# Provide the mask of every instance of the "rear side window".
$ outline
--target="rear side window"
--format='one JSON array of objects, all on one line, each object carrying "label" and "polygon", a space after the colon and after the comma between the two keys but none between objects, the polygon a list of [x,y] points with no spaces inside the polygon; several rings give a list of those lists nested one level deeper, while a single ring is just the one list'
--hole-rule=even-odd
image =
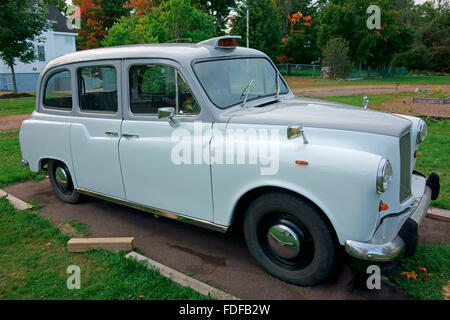
[{"label": "rear side window", "polygon": [[136,65],[131,67],[129,72],[130,92],[130,109],[133,114],[157,114],[159,108],[166,107],[171,107],[175,108],[177,114],[199,114],[200,108],[190,89],[178,71],[174,68],[166,65],[151,64],[149,65]]},{"label": "rear side window", "polygon": [[72,110],[72,98],[71,77],[70,72],[66,70],[58,72],[49,77],[46,84],[44,96],[44,106],[48,108],[53,108],[67,110]]},{"label": "rear side window", "polygon": [[116,69],[112,66],[92,66],[88,67],[83,67],[78,70],[79,105],[81,111],[106,112],[117,112],[118,108],[117,95],[117,76]]}]

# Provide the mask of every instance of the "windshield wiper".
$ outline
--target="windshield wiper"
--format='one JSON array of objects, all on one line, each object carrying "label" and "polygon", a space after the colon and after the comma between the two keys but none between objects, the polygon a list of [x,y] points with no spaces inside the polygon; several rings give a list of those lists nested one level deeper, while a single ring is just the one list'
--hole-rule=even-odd
[{"label": "windshield wiper", "polygon": [[242,104],[241,103],[241,107],[245,107],[245,105],[247,101],[250,90],[250,88],[254,81],[254,79],[251,79],[247,85],[244,89],[241,95],[241,99],[245,94],[245,98]]}]

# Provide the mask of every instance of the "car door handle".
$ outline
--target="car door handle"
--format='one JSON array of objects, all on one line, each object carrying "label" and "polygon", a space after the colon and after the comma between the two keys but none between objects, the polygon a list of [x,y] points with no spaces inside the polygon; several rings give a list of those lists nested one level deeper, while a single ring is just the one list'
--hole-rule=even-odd
[{"label": "car door handle", "polygon": [[118,133],[116,132],[106,131],[105,134],[109,136],[118,137]]},{"label": "car door handle", "polygon": [[138,138],[139,136],[137,135],[124,133],[123,135],[122,133],[122,137],[127,138]]}]

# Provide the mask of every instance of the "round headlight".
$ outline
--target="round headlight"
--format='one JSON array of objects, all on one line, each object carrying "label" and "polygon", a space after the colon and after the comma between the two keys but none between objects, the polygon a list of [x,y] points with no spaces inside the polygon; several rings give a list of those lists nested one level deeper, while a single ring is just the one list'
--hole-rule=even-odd
[{"label": "round headlight", "polygon": [[417,142],[418,144],[424,141],[427,135],[427,126],[425,122],[426,121],[420,120],[418,127],[417,140]]},{"label": "round headlight", "polygon": [[392,178],[392,167],[388,159],[382,159],[380,162],[378,169],[377,178],[376,182],[377,192],[381,194],[387,190],[391,182]]}]

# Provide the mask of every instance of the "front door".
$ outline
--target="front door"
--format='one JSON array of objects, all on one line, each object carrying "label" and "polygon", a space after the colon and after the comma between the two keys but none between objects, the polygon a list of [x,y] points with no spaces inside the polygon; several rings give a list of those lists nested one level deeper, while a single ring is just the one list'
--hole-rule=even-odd
[{"label": "front door", "polygon": [[100,62],[81,64],[76,67],[76,81],[78,89],[76,113],[70,129],[70,144],[75,174],[78,187],[84,189],[107,195],[124,199],[125,195],[121,173],[118,148],[119,144],[122,115],[119,103],[120,99],[120,90],[117,90],[119,82],[120,61],[104,61]]},{"label": "front door", "polygon": [[[171,212],[213,222],[213,213],[210,168],[209,164],[198,157],[204,153],[209,157],[209,143],[211,139],[211,129],[203,135],[200,133],[211,127],[211,121],[198,121],[202,118],[200,105],[179,70],[179,66],[172,61],[160,60],[147,60],[145,61],[128,61],[123,63],[122,70],[124,76],[123,87],[128,89],[129,98],[123,103],[128,105],[127,112],[124,111],[124,120],[122,124],[122,136],[119,146],[119,151],[124,184],[127,200],[136,203]],[[170,125],[168,119],[158,119],[157,112],[160,107],[172,107],[176,110],[175,126]],[[199,134],[195,139],[194,130]],[[196,149],[198,158],[194,158]]]}]

